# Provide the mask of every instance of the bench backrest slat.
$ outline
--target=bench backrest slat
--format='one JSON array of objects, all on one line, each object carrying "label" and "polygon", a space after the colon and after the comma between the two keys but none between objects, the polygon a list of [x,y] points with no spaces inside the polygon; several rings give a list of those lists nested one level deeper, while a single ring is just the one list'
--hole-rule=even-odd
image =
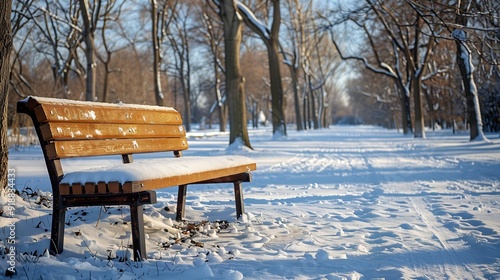
[{"label": "bench backrest slat", "polygon": [[89,123],[53,122],[44,124],[40,127],[44,141],[61,140],[83,140],[106,139],[135,138],[174,138],[185,137],[185,132],[182,125],[174,124],[163,124],[159,125],[143,124],[105,124]]},{"label": "bench backrest slat", "polygon": [[[99,104],[93,103],[89,106],[87,101],[80,104],[70,103],[66,104],[62,103],[42,103],[34,109],[38,121],[42,123],[47,122],[72,122],[95,123],[112,123],[135,124],[175,124],[182,125],[182,120],[180,114],[174,109],[169,107],[149,106],[142,105],[138,108],[133,108],[129,106],[105,103]],[[40,97],[36,99],[40,102]]]},{"label": "bench backrest slat", "polygon": [[173,151],[179,151],[186,150],[188,146],[185,138],[150,138],[146,139],[103,139],[98,140],[54,141],[46,146],[47,154],[48,158],[51,159],[77,157],[97,156],[104,155],[130,154],[154,152]]},{"label": "bench backrest slat", "polygon": [[36,97],[28,97],[27,99],[18,103],[18,111],[28,113],[39,127],[39,136],[48,159],[52,160],[65,158],[107,155],[125,155],[130,154],[171,151],[175,154],[188,148],[185,131],[182,125],[182,119],[180,115],[174,108],[166,107],[139,105],[129,105],[75,101]]}]

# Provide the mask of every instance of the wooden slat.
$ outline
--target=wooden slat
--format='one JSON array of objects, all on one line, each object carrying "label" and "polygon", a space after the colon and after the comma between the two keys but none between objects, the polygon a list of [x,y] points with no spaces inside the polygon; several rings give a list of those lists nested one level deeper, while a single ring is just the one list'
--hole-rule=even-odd
[{"label": "wooden slat", "polygon": [[203,172],[194,173],[171,177],[165,178],[158,178],[154,179],[131,182],[132,186],[133,186],[132,191],[135,192],[147,190],[153,190],[162,188],[182,185],[186,185],[196,183],[202,181],[207,181],[213,179],[232,175],[240,173],[245,173],[256,169],[256,164],[255,163],[251,164],[246,164],[244,165]]},{"label": "wooden slat", "polygon": [[52,103],[46,104],[38,102],[41,104],[34,109],[37,119],[40,123],[51,122],[73,122],[96,123],[132,123],[139,124],[143,123],[158,124],[176,124],[180,125],[182,121],[180,114],[174,109],[169,107],[149,106],[142,105],[136,109],[129,106],[121,106],[113,104],[99,103],[87,103],[66,105],[63,103]]},{"label": "wooden slat", "polygon": [[226,176],[197,182],[191,183],[192,184],[203,184],[222,183],[227,183],[239,181],[242,182],[251,182],[252,178],[252,174],[250,173],[240,173],[238,174],[234,174]]},{"label": "wooden slat", "polygon": [[99,206],[122,205],[129,205],[132,203],[136,203],[140,205],[147,204],[152,204],[157,203],[156,193],[153,191],[147,191],[138,193],[130,194],[109,194],[71,195],[62,197],[62,202],[65,207],[93,206]]},{"label": "wooden slat", "polygon": [[[256,169],[256,164],[248,164],[244,165],[205,172],[201,172],[172,177],[147,180],[132,182],[126,182],[120,191],[120,184],[117,182],[108,182],[106,191],[106,182],[99,182],[97,185],[97,190],[99,194],[108,193],[127,193],[138,192],[146,190],[151,190],[182,185],[220,182],[215,180],[217,178],[243,178],[245,182],[250,179],[248,172]],[[94,193],[96,186],[93,182],[83,182],[81,183],[75,183],[71,186],[73,190],[72,194],[82,194],[82,183],[85,189],[85,194],[89,194]],[[69,189],[69,184],[60,184],[60,191],[65,188]],[[221,182],[227,182],[225,179]]]},{"label": "wooden slat", "polygon": [[72,184],[71,188],[72,192],[71,193],[75,195],[81,194],[83,193],[82,189],[82,185],[78,183],[74,183],[76,184]]},{"label": "wooden slat", "polygon": [[69,184],[60,184],[59,187],[59,194],[62,195],[69,195],[70,193],[70,188],[71,188]]},{"label": "wooden slat", "polygon": [[120,193],[120,183],[118,182],[110,182],[109,181],[108,186],[109,193],[115,194]]},{"label": "wooden slat", "polygon": [[93,156],[127,154],[142,153],[168,151],[185,150],[188,148],[186,137],[180,138],[163,138],[141,139],[127,139],[105,140],[96,140],[90,141],[86,140],[68,141],[59,141],[51,143],[46,146],[47,155],[50,159]]},{"label": "wooden slat", "polygon": [[102,193],[106,193],[108,192],[107,188],[107,184],[104,182],[98,182],[97,187],[97,193],[104,194]]},{"label": "wooden slat", "polygon": [[130,193],[134,192],[132,190],[132,183],[130,182],[125,182],[127,183],[123,184],[123,193]]},{"label": "wooden slat", "polygon": [[86,194],[95,194],[96,192],[96,184],[92,182],[86,182],[84,187],[85,193]]},{"label": "wooden slat", "polygon": [[55,122],[51,123],[46,123],[40,127],[44,141],[61,140],[109,139],[136,138],[184,137],[186,134],[183,126],[178,124],[169,125],[163,124],[159,125],[143,124],[105,124],[83,123],[64,123]]}]

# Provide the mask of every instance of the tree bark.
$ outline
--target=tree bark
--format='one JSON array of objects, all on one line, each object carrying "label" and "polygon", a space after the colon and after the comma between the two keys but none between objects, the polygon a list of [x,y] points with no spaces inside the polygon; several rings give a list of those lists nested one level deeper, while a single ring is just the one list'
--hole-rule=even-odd
[{"label": "tree bark", "polygon": [[175,69],[176,69],[182,92],[184,110],[183,113],[184,125],[187,131],[191,131],[191,72],[190,49],[188,36],[189,32],[186,18],[181,15],[179,10],[175,10],[173,18],[174,22],[170,24],[174,29],[169,31],[172,35],[167,35],[170,41],[174,53],[176,57]]},{"label": "tree bark", "polygon": [[470,128],[470,141],[474,140],[478,138],[482,139],[486,139],[483,130],[483,126],[480,108],[477,88],[474,81],[472,59],[470,50],[466,45],[466,33],[462,30],[456,29],[453,33],[456,41],[457,49],[457,61],[460,71],[466,99],[468,117]]},{"label": "tree bark", "polygon": [[[456,29],[452,32],[457,46],[456,57],[457,63],[459,67],[466,99],[468,117],[470,128],[470,141],[474,140],[478,138],[486,139],[484,134],[477,89],[473,75],[473,68],[471,52],[466,43],[467,37],[466,32],[460,29]],[[467,1],[458,1],[457,6],[456,23],[463,26],[467,26],[468,20],[467,10],[469,6]]]},{"label": "tree bark", "polygon": [[223,99],[221,92],[221,82],[219,72],[224,73],[224,69],[219,60],[220,53],[219,49],[220,41],[218,34],[219,34],[219,28],[214,28],[214,20],[211,14],[211,9],[208,4],[203,6],[203,15],[206,31],[206,36],[207,44],[210,48],[210,51],[212,55],[212,63],[214,78],[214,88],[215,102],[214,106],[211,110],[210,114],[211,116],[216,109],[218,115],[219,121],[219,132],[226,132],[227,120],[227,103]]},{"label": "tree bark", "polygon": [[401,99],[402,105],[402,117],[403,133],[404,135],[408,135],[413,134],[413,129],[411,117],[410,101],[410,97],[407,94],[405,90],[402,90],[402,95]]},{"label": "tree bark", "polygon": [[244,78],[241,73],[240,64],[240,48],[242,36],[242,21],[240,17],[237,13],[236,0],[224,0],[220,2],[221,14],[224,24],[225,59],[226,79],[226,98],[228,103],[230,124],[230,136],[229,145],[241,140],[242,145],[252,148],[249,140],[247,128],[246,108],[244,92]]},{"label": "tree bark", "polygon": [[[289,35],[289,39],[284,39],[291,42],[292,46],[288,53],[282,49],[282,54],[284,57],[285,63],[288,67],[290,71],[291,81],[291,85],[293,92],[294,105],[296,129],[298,131],[304,130],[304,121],[302,117],[302,111],[300,102],[301,98],[299,94],[299,76],[300,72],[299,68],[301,63],[302,57],[305,53],[304,41],[305,41],[304,27],[305,23],[302,4],[297,0],[292,1],[285,1],[285,3],[288,7],[289,18],[287,20],[290,25],[288,29]],[[308,12],[311,9],[307,9]]]},{"label": "tree bark", "polygon": [[[271,85],[272,105],[272,112],[273,132],[274,134],[278,133],[280,135],[285,136],[287,135],[284,111],[284,97],[281,76],[280,63],[278,51],[278,31],[272,33],[272,35],[269,41],[266,45],[268,45],[268,56],[270,76]],[[273,7],[279,11],[279,1],[274,0],[273,3],[278,3],[278,7]],[[280,18],[274,18],[273,21],[280,21]]]},{"label": "tree bark", "polygon": [[162,91],[161,78],[161,52],[160,39],[158,35],[158,27],[159,23],[158,12],[158,5],[156,0],[151,0],[151,21],[152,33],[153,59],[153,65],[154,87],[156,105],[161,106],[165,106],[164,99],[164,95]]},{"label": "tree bark", "polygon": [[80,0],[80,7],[82,15],[84,26],[83,34],[85,43],[86,64],[87,64],[86,72],[87,76],[86,83],[86,101],[95,101],[96,93],[96,60],[94,40],[94,34],[93,25],[91,17],[89,10],[89,5],[88,0]]},{"label": "tree bark", "polygon": [[269,65],[271,89],[272,103],[272,112],[273,134],[278,134],[283,136],[287,136],[284,109],[284,99],[283,88],[281,78],[280,62],[278,49],[279,39],[279,31],[281,19],[280,4],[280,0],[272,0],[273,4],[273,19],[271,31],[262,28],[256,25],[254,20],[249,19],[254,15],[250,15],[240,6],[240,14],[243,18],[247,26],[261,38],[266,46],[268,53],[268,61]]},{"label": "tree bark", "polygon": [[0,168],[1,172],[0,177],[0,193],[7,187],[8,153],[8,145],[7,136],[8,124],[7,120],[8,106],[9,76],[10,64],[10,54],[13,48],[12,41],[11,20],[12,0],[4,0],[0,2],[0,81],[0,108],[2,116],[0,122]]},{"label": "tree bark", "polygon": [[422,25],[423,21],[421,17],[417,15],[417,28],[415,32],[415,37],[412,51],[413,59],[413,67],[411,71],[412,89],[414,100],[414,111],[415,115],[414,128],[414,138],[425,138],[425,128],[423,107],[422,103],[421,90],[422,83],[421,78],[421,74],[423,71],[423,69],[419,68],[420,64],[419,62],[420,52],[419,54],[420,32]]},{"label": "tree bark", "polygon": [[308,78],[309,94],[310,106],[310,110],[312,115],[313,127],[314,129],[318,129],[319,127],[318,120],[318,116],[316,110],[316,102],[315,93],[313,89],[312,83],[312,79],[310,75],[308,75],[307,78]]},{"label": "tree bark", "polygon": [[296,126],[297,131],[301,131],[304,130],[302,120],[300,104],[299,98],[299,94],[298,69],[294,67],[296,66],[294,65],[290,65],[292,66],[289,66],[291,74],[292,79],[292,83],[294,98],[294,105],[296,120]]},{"label": "tree bark", "polygon": [[220,132],[224,132],[226,131],[227,119],[226,109],[227,107],[225,102],[223,102],[221,94],[219,73],[217,63],[217,58],[214,54],[214,74],[215,88],[215,92],[217,112],[219,116],[219,130]]}]

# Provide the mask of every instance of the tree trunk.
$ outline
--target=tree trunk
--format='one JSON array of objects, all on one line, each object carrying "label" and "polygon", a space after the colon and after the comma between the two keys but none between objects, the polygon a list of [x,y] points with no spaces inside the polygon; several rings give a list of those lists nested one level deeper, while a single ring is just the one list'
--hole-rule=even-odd
[{"label": "tree trunk", "polygon": [[321,128],[329,128],[328,113],[329,104],[325,97],[326,96],[325,91],[323,86],[322,85],[320,95],[321,93],[321,108],[320,112],[321,112],[320,116]]},{"label": "tree trunk", "polygon": [[306,129],[310,129],[309,130],[312,128],[311,123],[311,92],[304,87],[305,93],[305,100],[304,104],[305,112],[304,111],[305,119],[305,123]]},{"label": "tree trunk", "polygon": [[80,7],[84,24],[84,28],[83,33],[85,44],[85,50],[87,67],[86,92],[86,101],[95,101],[96,93],[96,60],[94,40],[94,33],[93,31],[91,17],[90,17],[88,0],[80,0]]},{"label": "tree trunk", "polygon": [[415,33],[415,38],[412,51],[413,59],[413,68],[410,72],[411,76],[411,81],[414,100],[414,111],[415,115],[414,126],[414,138],[425,138],[425,127],[422,102],[421,91],[422,82],[421,79],[421,74],[423,71],[423,69],[419,69],[420,63],[419,45],[420,41],[420,31],[422,28],[423,19],[418,15],[417,24],[417,29]]},{"label": "tree trunk", "polygon": [[[439,122],[440,120],[439,116],[438,118],[438,113],[434,108],[431,96],[431,92],[434,90],[432,86],[428,86],[428,88],[425,88],[423,92],[425,99],[429,109],[430,117],[430,123],[429,123],[432,128],[433,132],[434,131],[436,126],[436,122]],[[442,121],[441,124],[442,125],[443,125]],[[442,127],[445,128],[447,127]]]},{"label": "tree trunk", "polygon": [[394,79],[398,89],[401,105],[401,115],[403,134],[406,135],[413,134],[413,130],[412,125],[411,116],[410,99],[405,88],[404,84],[403,84],[401,79],[395,78]]},{"label": "tree trunk", "polygon": [[153,65],[154,87],[156,105],[161,106],[165,106],[164,100],[164,96],[162,91],[161,78],[161,51],[160,40],[158,34],[158,21],[159,21],[157,12],[158,8],[157,1],[155,0],[151,0],[151,21],[152,33],[153,59]]},{"label": "tree trunk", "polygon": [[[474,80],[473,73],[474,69],[472,62],[471,52],[467,45],[466,46],[467,35],[465,31],[459,29],[455,29],[452,34],[456,42],[457,49],[456,58],[460,71],[466,99],[467,109],[467,116],[469,120],[470,128],[470,141],[474,140],[477,138],[486,139],[484,134],[477,89]],[[456,19],[456,23],[463,26],[467,26],[468,20],[467,9],[470,7],[466,1],[458,1],[457,6]]]},{"label": "tree trunk", "polygon": [[[314,90],[313,90],[311,74],[310,76],[308,73],[307,78],[309,90],[309,94],[310,98],[309,97],[310,105],[310,111],[312,115],[313,126],[315,130],[319,128],[318,119],[318,115],[316,111],[316,99]],[[310,121],[312,121],[309,118],[309,129],[311,129]]]},{"label": "tree trunk", "polygon": [[184,105],[184,124],[186,128],[186,131],[191,131],[191,107],[190,92],[190,88],[188,84],[186,83],[189,83],[189,78],[185,78],[184,75],[181,75],[181,82],[183,95]]},{"label": "tree trunk", "polygon": [[103,102],[107,102],[108,97],[109,85],[109,76],[110,72],[109,65],[105,65],[105,69],[103,85],[103,95],[102,100]]},{"label": "tree trunk", "polygon": [[477,88],[474,81],[472,59],[470,50],[466,45],[466,33],[462,30],[457,29],[453,31],[453,35],[456,41],[457,49],[457,63],[459,67],[463,84],[467,107],[467,116],[469,120],[470,128],[470,141],[477,139],[483,140],[486,139],[483,130],[483,126],[478,95]]},{"label": "tree trunk", "polygon": [[[278,38],[271,37],[269,41],[268,52],[268,56],[270,76],[271,89],[272,101],[272,114],[273,130],[273,134],[278,134],[283,136],[287,135],[284,111],[284,99],[282,83],[281,79],[280,66],[280,62],[278,52]],[[272,19],[275,20],[280,20],[278,19]]]},{"label": "tree trunk", "polygon": [[303,104],[302,108],[303,112],[303,126],[305,130],[310,129],[310,125],[308,128],[309,115],[308,114],[308,98],[306,88],[304,85],[303,90],[303,98],[302,96]]},{"label": "tree trunk", "polygon": [[225,61],[226,77],[226,99],[228,103],[230,123],[230,136],[229,145],[241,140],[241,144],[250,148],[251,147],[248,135],[247,126],[246,109],[244,91],[244,78],[241,74],[240,63],[240,50],[242,35],[242,19],[237,13],[236,0],[223,0],[220,5],[222,18],[224,23]]},{"label": "tree trunk", "polygon": [[0,81],[0,108],[2,116],[0,122],[0,168],[1,172],[0,177],[0,193],[7,187],[8,153],[8,144],[7,137],[8,123],[7,121],[8,105],[9,75],[10,65],[10,55],[12,48],[11,16],[12,0],[4,0],[0,2]]},{"label": "tree trunk", "polygon": [[290,69],[292,80],[292,85],[294,97],[294,105],[296,120],[296,127],[297,131],[301,131],[304,130],[302,121],[300,104],[299,99],[298,78],[298,72],[294,65],[290,65]]},{"label": "tree trunk", "polygon": [[217,112],[219,116],[219,131],[221,132],[225,132],[226,130],[227,120],[226,115],[226,109],[225,102],[223,102],[221,94],[220,85],[219,71],[218,70],[217,59],[214,54],[214,64],[213,62],[214,70],[215,90]]},{"label": "tree trunk", "polygon": [[181,93],[182,91],[184,109],[183,116],[183,121],[187,132],[191,131],[191,107],[190,96],[189,79],[189,75],[184,71],[185,67],[185,63],[182,57],[182,54],[178,54],[180,59],[179,61],[180,65],[179,78],[181,85]]},{"label": "tree trunk", "polygon": [[280,4],[280,0],[272,0],[273,4],[273,18],[272,27],[270,32],[264,27],[257,24],[253,14],[249,15],[250,11],[245,11],[245,9],[240,9],[240,13],[248,27],[252,29],[262,39],[266,46],[268,54],[268,61],[269,65],[271,89],[272,103],[272,112],[273,134],[277,134],[287,136],[284,109],[284,97],[280,69],[280,62],[278,49],[279,37],[279,31],[281,19]]},{"label": "tree trunk", "polygon": [[413,89],[414,105],[415,117],[414,124],[415,128],[414,135],[415,138],[425,138],[424,120],[422,100],[421,93],[421,79],[417,77],[414,77],[412,85]]}]

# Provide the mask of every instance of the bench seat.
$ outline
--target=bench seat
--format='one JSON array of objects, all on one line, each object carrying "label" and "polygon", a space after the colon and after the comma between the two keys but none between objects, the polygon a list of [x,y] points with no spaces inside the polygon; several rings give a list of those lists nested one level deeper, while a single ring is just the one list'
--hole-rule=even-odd
[{"label": "bench seat", "polygon": [[[150,160],[138,161],[126,164],[120,164],[91,168],[79,171],[66,173],[59,184],[60,194],[105,193],[113,193],[113,191],[105,188],[101,189],[95,187],[102,183],[108,184],[111,182],[115,182],[124,187],[117,193],[137,192],[175,186],[199,183],[210,180],[241,173],[249,172],[256,169],[256,163],[247,157],[236,155],[229,156],[197,157],[183,157],[168,159],[163,158]],[[89,182],[92,187],[92,191],[85,190],[86,185],[88,190]],[[80,191],[83,185],[84,190]]]}]

